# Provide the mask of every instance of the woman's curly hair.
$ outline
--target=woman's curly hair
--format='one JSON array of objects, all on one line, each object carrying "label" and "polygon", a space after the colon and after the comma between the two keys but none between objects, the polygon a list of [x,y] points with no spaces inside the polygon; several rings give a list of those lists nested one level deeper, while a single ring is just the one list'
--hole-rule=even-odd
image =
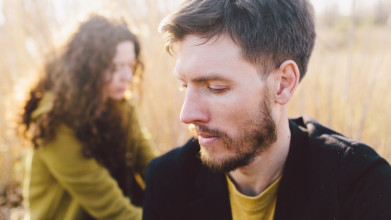
[{"label": "woman's curly hair", "polygon": [[[136,36],[128,30],[127,24],[122,21],[111,21],[97,15],[93,15],[85,22],[81,24],[79,28],[59,55],[47,60],[44,66],[44,76],[30,92],[30,97],[24,108],[23,121],[27,133],[34,119],[34,127],[31,138],[35,148],[40,147],[41,143],[45,143],[55,138],[55,132],[60,124],[65,124],[76,131],[76,136],[82,143],[82,153],[87,158],[94,158],[112,171],[124,159],[125,151],[125,146],[128,130],[123,126],[122,113],[113,104],[111,100],[105,100],[103,94],[103,88],[107,82],[106,75],[114,70],[112,62],[118,44],[125,41],[132,41],[135,47],[136,63],[133,70],[136,77],[141,77],[143,67],[140,57],[140,45]],[[37,118],[32,119],[32,114],[37,107],[42,97],[47,91],[55,95],[52,109]],[[133,115],[128,115],[130,120]]]}]

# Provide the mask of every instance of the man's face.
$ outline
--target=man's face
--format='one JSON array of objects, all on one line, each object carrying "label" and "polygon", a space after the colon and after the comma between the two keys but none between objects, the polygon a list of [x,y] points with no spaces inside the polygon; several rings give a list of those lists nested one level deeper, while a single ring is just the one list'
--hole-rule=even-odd
[{"label": "man's face", "polygon": [[276,140],[275,124],[271,116],[270,96],[267,87],[267,80],[263,80],[256,67],[243,59],[240,48],[227,36],[214,37],[205,43],[205,39],[194,35],[188,35],[179,45],[178,56],[176,66],[176,73],[186,92],[180,118],[183,123],[194,125],[201,148],[201,158],[204,163],[213,169],[224,172],[230,171],[249,164],[258,155]]}]

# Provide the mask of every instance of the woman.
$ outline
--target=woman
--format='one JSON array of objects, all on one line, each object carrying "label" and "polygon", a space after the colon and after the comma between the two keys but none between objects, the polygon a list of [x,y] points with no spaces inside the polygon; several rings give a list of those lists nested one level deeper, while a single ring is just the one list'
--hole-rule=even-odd
[{"label": "woman", "polygon": [[148,163],[155,155],[140,130],[134,108],[125,97],[125,93],[135,77],[141,78],[142,64],[139,57],[140,47],[138,39],[128,29],[126,24],[108,20],[99,16],[92,16],[89,20],[81,24],[79,29],[59,55],[46,63],[43,78],[30,93],[30,98],[24,107],[23,123],[35,147],[31,159],[31,164],[26,181],[24,194],[27,202],[27,215],[32,219],[86,219],[90,218],[103,219],[141,219],[141,214],[140,201],[142,197],[142,178]]}]

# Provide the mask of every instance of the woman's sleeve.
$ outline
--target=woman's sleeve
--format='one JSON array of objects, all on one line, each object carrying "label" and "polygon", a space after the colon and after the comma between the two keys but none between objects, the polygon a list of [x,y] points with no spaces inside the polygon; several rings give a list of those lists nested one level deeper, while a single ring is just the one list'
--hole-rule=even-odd
[{"label": "woman's sleeve", "polygon": [[132,128],[131,130],[132,134],[129,134],[134,137],[133,139],[135,143],[130,143],[138,145],[134,147],[134,167],[136,172],[140,174],[143,179],[145,178],[145,173],[148,165],[151,160],[157,156],[157,154],[156,150],[152,145],[150,139],[150,135],[146,128],[141,127],[138,120],[138,115],[134,109],[133,114],[134,114],[132,124],[131,123]]},{"label": "woman's sleeve", "polygon": [[42,158],[50,171],[57,180],[82,207],[92,216],[98,219],[141,219],[141,208],[133,206],[130,202],[128,198],[124,196],[117,183],[111,176],[106,168],[99,164],[94,158],[87,159],[82,155],[81,148],[81,144],[76,138],[73,131],[69,128],[65,126],[60,126],[55,139],[39,149]]}]

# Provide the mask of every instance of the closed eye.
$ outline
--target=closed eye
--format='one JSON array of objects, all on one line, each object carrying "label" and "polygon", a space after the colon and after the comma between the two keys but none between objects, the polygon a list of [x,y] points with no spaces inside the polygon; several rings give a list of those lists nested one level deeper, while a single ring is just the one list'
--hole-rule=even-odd
[{"label": "closed eye", "polygon": [[213,93],[219,94],[224,92],[228,90],[226,87],[216,86],[208,86],[208,90]]}]

